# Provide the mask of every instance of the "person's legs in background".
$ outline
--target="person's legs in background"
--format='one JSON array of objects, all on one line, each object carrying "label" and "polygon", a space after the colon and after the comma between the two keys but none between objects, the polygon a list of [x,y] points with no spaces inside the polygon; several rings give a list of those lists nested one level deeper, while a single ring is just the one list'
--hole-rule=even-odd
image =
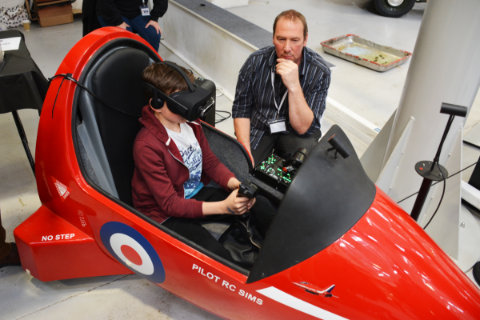
[{"label": "person's legs in background", "polygon": [[20,261],[17,249],[15,243],[6,243],[6,232],[2,225],[1,218],[1,211],[0,214],[0,268],[5,266],[14,265],[20,265]]},{"label": "person's legs in background", "polygon": [[[97,16],[97,19],[99,23],[102,27],[111,26],[113,25],[108,25],[105,20],[104,20],[102,16]],[[123,21],[129,25],[131,27],[127,27],[126,31],[134,32],[132,26],[132,24],[130,20],[122,16]]]},{"label": "person's legs in background", "polygon": [[265,133],[260,141],[260,142],[256,149],[252,150],[252,155],[254,159],[255,165],[256,165],[263,161],[269,156],[270,156],[273,150],[279,136],[280,135],[276,134],[271,135],[267,133]]},{"label": "person's legs in background", "polygon": [[[138,34],[144,39],[158,52],[160,42],[161,34],[157,33],[156,29],[152,26],[145,28],[146,24],[150,21],[150,16],[146,17],[140,15],[132,19],[127,19],[126,17],[122,16],[123,21],[127,23],[130,27],[126,30]],[[98,22],[103,26],[109,26],[102,17],[103,16],[97,16]]]},{"label": "person's legs in background", "polygon": [[311,151],[314,148],[321,136],[321,131],[320,130],[307,137],[299,136],[293,133],[283,134],[285,133],[273,134],[264,134],[259,144],[255,150],[252,150],[252,155],[256,165],[265,160],[272,152],[285,159],[289,160],[293,155],[297,151],[301,148],[307,149],[307,153]]},{"label": "person's legs in background", "polygon": [[303,148],[307,149],[307,154],[314,148],[321,136],[321,131],[320,130],[307,137],[299,136],[293,133],[285,134],[281,135],[277,142],[275,146],[275,152],[282,157],[287,160],[291,158],[299,149]]},{"label": "person's legs in background", "polygon": [[82,16],[83,36],[84,36],[98,28],[102,27],[98,20],[96,12],[96,0],[83,0],[82,5]]},{"label": "person's legs in background", "polygon": [[145,27],[150,20],[150,16],[142,16],[140,15],[130,20],[130,25],[135,33],[137,33],[143,38],[158,52],[160,42],[161,34],[156,32],[158,31],[152,26],[145,28]]}]

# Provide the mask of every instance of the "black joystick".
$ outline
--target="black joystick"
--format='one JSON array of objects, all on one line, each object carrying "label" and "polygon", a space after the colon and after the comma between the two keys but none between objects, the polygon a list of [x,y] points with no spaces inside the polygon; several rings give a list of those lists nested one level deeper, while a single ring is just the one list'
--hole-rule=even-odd
[{"label": "black joystick", "polygon": [[258,187],[254,184],[250,182],[246,183],[241,183],[240,187],[239,185],[238,196],[242,197],[253,198],[255,195],[258,189]]}]

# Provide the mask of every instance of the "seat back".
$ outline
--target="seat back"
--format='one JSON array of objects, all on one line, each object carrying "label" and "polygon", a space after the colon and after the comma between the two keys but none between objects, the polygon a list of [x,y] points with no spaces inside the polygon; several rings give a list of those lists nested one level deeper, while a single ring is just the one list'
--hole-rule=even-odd
[{"label": "seat back", "polygon": [[131,182],[134,166],[132,153],[134,140],[140,128],[138,120],[141,114],[141,109],[147,102],[141,75],[145,67],[159,59],[149,48],[136,41],[129,39],[119,39],[110,42],[98,52],[93,60],[85,69],[80,80],[88,90],[81,90],[78,102],[76,125],[81,159],[85,175],[102,190],[130,205],[132,204],[131,193]]},{"label": "seat back", "polygon": [[234,173],[239,180],[243,182],[247,180],[252,169],[252,165],[247,152],[243,146],[235,139],[207,124],[203,124],[203,129],[212,151],[219,159],[226,166]]}]

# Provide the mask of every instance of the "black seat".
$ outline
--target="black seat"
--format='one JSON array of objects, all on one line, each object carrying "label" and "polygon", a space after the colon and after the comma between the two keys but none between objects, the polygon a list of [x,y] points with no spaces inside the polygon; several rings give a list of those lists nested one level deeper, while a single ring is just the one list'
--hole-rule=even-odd
[{"label": "black seat", "polygon": [[77,133],[84,173],[87,178],[105,192],[131,205],[131,181],[134,166],[132,153],[133,143],[140,126],[138,119],[141,114],[141,109],[147,102],[141,77],[142,72],[146,66],[159,59],[149,48],[136,41],[129,39],[118,39],[109,43],[103,48],[99,50],[93,60],[85,69],[80,80],[91,93],[81,89],[78,100]]},{"label": "black seat", "polygon": [[203,129],[211,149],[223,164],[229,168],[241,182],[248,180],[249,174],[252,169],[252,164],[244,147],[235,139],[221,132],[215,128],[207,124],[203,124]]}]

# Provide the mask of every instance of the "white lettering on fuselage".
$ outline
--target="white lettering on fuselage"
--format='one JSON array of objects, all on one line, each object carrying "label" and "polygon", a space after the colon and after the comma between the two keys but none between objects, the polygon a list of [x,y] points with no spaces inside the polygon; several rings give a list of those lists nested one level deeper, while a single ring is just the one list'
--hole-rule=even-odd
[{"label": "white lettering on fuselage", "polygon": [[48,235],[43,235],[41,238],[42,243],[43,242],[48,241],[68,240],[72,239],[75,237],[75,233],[68,233],[64,234]]},{"label": "white lettering on fuselage", "polygon": [[263,305],[263,300],[250,293],[243,289],[237,289],[237,285],[230,282],[211,272],[207,271],[202,267],[201,267],[196,264],[192,264],[192,270],[209,280],[219,284],[221,288],[223,288],[232,292],[236,292],[242,297],[243,297],[249,301],[255,303],[259,305]]},{"label": "white lettering on fuselage", "polygon": [[216,284],[220,278],[219,276],[215,275],[211,272],[205,272],[205,270],[201,267],[193,263],[192,270],[196,270],[199,274],[205,277],[210,280],[213,280]]}]

